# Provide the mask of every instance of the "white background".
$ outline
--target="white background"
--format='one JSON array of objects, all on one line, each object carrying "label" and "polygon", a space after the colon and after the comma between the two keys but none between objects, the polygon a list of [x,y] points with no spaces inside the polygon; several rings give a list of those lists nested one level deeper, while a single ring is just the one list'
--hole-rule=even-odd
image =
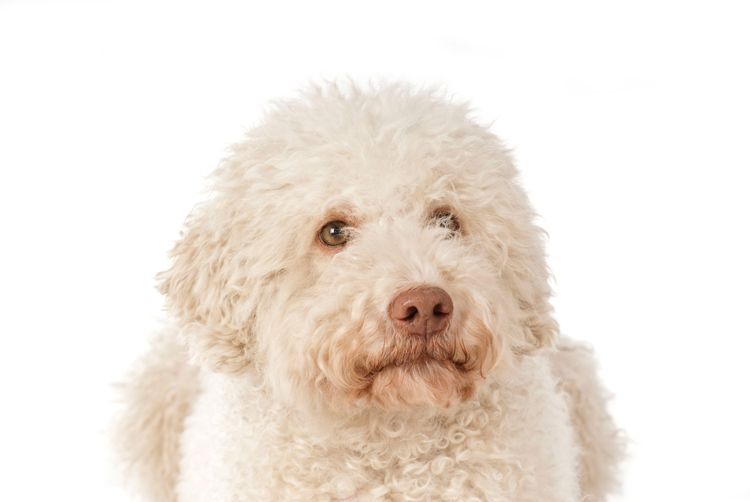
[{"label": "white background", "polygon": [[0,500],[126,500],[111,476],[105,430],[113,408],[111,387],[141,350],[162,309],[152,276],[167,266],[166,255],[182,222],[226,148],[258,120],[266,100],[287,96],[310,80],[339,77],[404,79],[419,84],[442,83],[460,99],[471,99],[481,120],[494,121],[493,129],[514,149],[523,180],[549,234],[549,260],[556,277],[556,307],[563,332],[595,344],[605,382],[617,394],[611,409],[631,439],[631,457],[624,469],[622,501],[750,501],[750,418],[749,265],[750,17],[741,2],[454,2],[343,2],[275,3],[273,7],[221,2],[72,2],[0,1],[0,309],[2,316],[0,355]]}]

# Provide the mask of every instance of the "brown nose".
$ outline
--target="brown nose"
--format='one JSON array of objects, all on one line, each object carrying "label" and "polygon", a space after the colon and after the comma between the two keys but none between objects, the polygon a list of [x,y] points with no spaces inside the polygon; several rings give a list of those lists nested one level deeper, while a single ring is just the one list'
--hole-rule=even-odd
[{"label": "brown nose", "polygon": [[429,336],[439,333],[447,328],[453,311],[453,304],[451,298],[446,291],[438,287],[428,286],[420,286],[405,291],[397,295],[390,304],[389,315],[395,327],[404,335],[420,335]]}]

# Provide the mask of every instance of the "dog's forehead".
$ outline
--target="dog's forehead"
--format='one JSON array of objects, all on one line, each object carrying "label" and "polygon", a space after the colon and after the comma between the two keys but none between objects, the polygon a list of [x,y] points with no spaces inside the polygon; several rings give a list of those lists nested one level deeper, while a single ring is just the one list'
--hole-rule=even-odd
[{"label": "dog's forehead", "polygon": [[305,101],[293,102],[280,107],[253,136],[248,148],[259,147],[262,152],[254,160],[255,167],[247,177],[255,181],[249,191],[256,192],[257,187],[267,187],[269,196],[284,199],[284,205],[306,213],[323,211],[334,212],[339,208],[352,207],[365,214],[419,210],[440,205],[458,206],[467,201],[489,200],[515,172],[502,144],[496,136],[469,118],[467,106],[442,100],[429,93],[410,93],[398,86],[370,94],[340,95],[312,95]]},{"label": "dog's forehead", "polygon": [[335,154],[331,154],[329,145],[309,149],[307,158],[290,167],[297,184],[304,192],[299,201],[305,201],[309,206],[329,209],[352,208],[364,213],[400,213],[437,205],[457,205],[467,198],[476,198],[484,188],[473,180],[484,170],[494,169],[483,160],[479,160],[471,152],[456,145],[434,145],[426,138],[402,138],[389,143],[376,143],[366,139],[359,144],[337,145]]},{"label": "dog's forehead", "polygon": [[331,180],[332,184],[338,188],[337,196],[355,201],[362,207],[372,206],[395,210],[429,199],[435,199],[456,191],[455,181],[461,176],[456,167],[446,162],[439,166],[418,154],[406,156],[391,155],[387,146],[383,146],[379,150],[365,153],[358,159],[352,158],[344,164],[336,166],[326,166],[319,174]]}]

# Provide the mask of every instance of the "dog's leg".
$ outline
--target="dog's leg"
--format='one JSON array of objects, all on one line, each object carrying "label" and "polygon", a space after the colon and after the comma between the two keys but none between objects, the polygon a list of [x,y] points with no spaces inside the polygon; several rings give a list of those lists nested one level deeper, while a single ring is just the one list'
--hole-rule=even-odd
[{"label": "dog's leg", "polygon": [[560,381],[560,387],[565,394],[570,406],[572,421],[577,435],[580,448],[578,471],[584,502],[600,502],[605,500],[607,493],[614,489],[617,483],[617,466],[623,455],[623,439],[607,410],[607,394],[599,382],[596,372],[596,366],[591,350],[583,345],[564,338],[559,341],[558,349],[552,353],[552,365]]},{"label": "dog's leg", "polygon": [[179,467],[180,443],[184,421],[198,392],[198,369],[189,363],[185,348],[180,344],[176,333],[168,329],[155,339],[150,351],[136,364],[127,381],[120,385],[121,397],[125,406],[116,425],[115,438],[117,449],[130,478],[137,480],[137,488],[149,501],[170,502],[175,500],[175,484],[177,480]]}]

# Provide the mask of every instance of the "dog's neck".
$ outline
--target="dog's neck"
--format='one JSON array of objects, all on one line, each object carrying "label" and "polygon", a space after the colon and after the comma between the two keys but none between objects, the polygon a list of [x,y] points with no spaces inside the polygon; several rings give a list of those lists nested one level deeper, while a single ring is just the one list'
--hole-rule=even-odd
[{"label": "dog's neck", "polygon": [[[335,498],[372,483],[391,483],[395,490],[408,490],[416,473],[435,470],[456,479],[469,474],[481,479],[501,471],[509,494],[531,472],[547,472],[551,465],[573,465],[572,431],[566,428],[557,441],[550,443],[550,436],[567,412],[561,395],[554,390],[557,384],[544,357],[520,357],[516,368],[490,372],[470,399],[447,409],[425,408],[389,411],[372,407],[340,409],[313,409],[277,399],[259,373],[238,375],[203,372],[202,377],[204,389],[188,421],[183,447],[202,460],[187,468],[196,480],[184,490],[194,490],[208,482],[217,484],[228,501],[243,490],[255,490],[256,499],[268,499],[267,493],[281,493],[295,486],[314,486],[317,494],[324,493]],[[222,473],[242,469],[243,475],[232,479],[222,476],[205,482],[206,464],[219,465]],[[342,479],[348,483],[346,491],[333,481]],[[551,495],[532,500],[556,500]]]},{"label": "dog's neck", "polygon": [[[363,444],[374,443],[402,436],[405,431],[410,431],[414,434],[438,435],[443,436],[455,422],[476,420],[476,415],[486,413],[491,392],[496,392],[507,372],[497,370],[490,373],[478,387],[477,393],[465,402],[449,407],[433,407],[427,406],[386,409],[374,404],[361,402],[335,403],[324,400],[306,399],[290,400],[278,399],[259,373],[250,372],[240,375],[211,375],[208,380],[217,379],[222,380],[221,386],[231,390],[234,398],[244,402],[251,421],[263,423],[274,423],[281,434],[284,430],[293,431],[296,438],[304,437],[315,443],[328,446],[357,447],[351,442],[353,437],[360,438]],[[344,438],[339,432],[343,430],[348,431]],[[480,417],[478,423],[487,422]]]}]

